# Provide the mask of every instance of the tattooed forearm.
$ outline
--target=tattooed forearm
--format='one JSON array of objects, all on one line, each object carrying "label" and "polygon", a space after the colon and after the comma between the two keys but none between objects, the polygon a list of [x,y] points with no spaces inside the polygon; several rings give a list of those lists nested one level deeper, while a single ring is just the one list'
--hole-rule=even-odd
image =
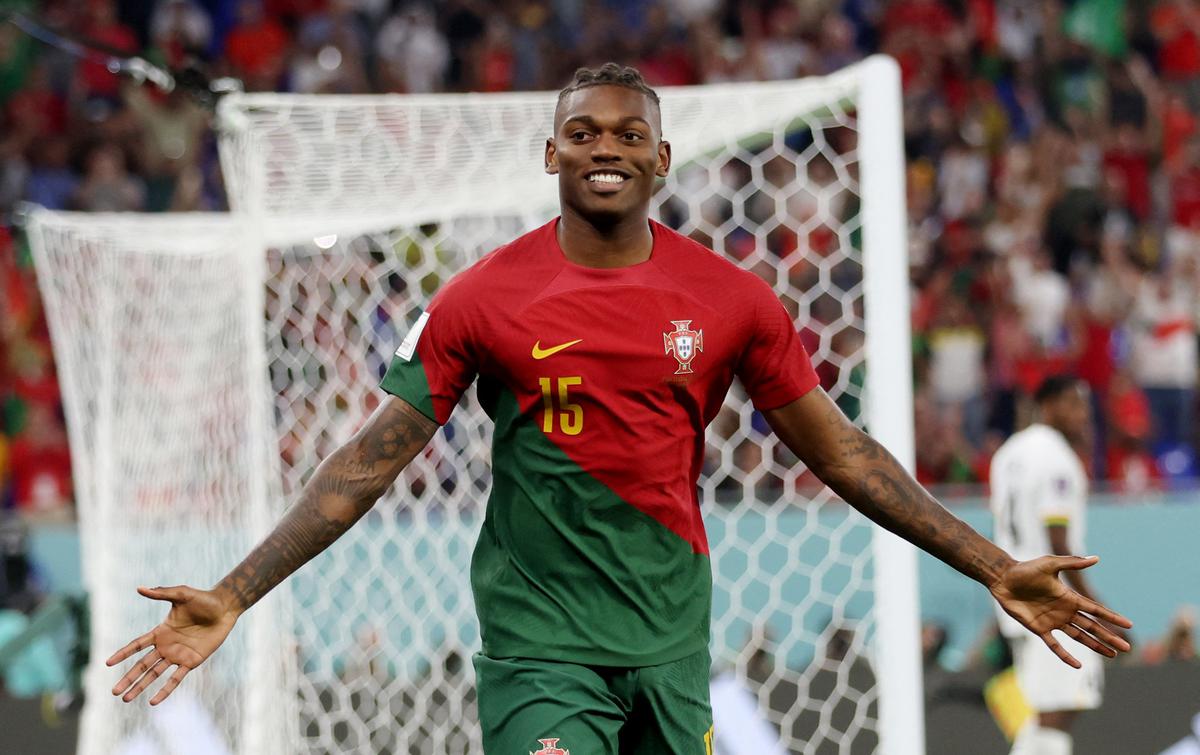
[{"label": "tattooed forearm", "polygon": [[992,585],[1012,561],[1009,556],[943,507],[916,481],[882,445],[859,430],[847,427],[837,442],[841,453],[815,471],[822,480],[849,503],[877,523],[929,552],[966,575],[986,585]]},{"label": "tattooed forearm", "polygon": [[239,612],[246,610],[291,573],[327,547],[349,528],[367,509],[356,510],[349,500],[338,494],[337,488],[342,487],[334,455],[317,471],[299,498],[269,536],[217,585],[232,598],[232,604]]},{"label": "tattooed forearm", "polygon": [[225,596],[231,610],[239,613],[246,610],[298,568],[332,544],[369,510],[407,464],[426,444],[436,430],[436,424],[403,401],[390,397],[355,437],[324,460],[301,492],[298,499],[271,533],[232,571],[215,588]]},{"label": "tattooed forearm", "polygon": [[944,508],[916,481],[882,445],[854,426],[822,389],[816,389],[790,404],[764,413],[771,426],[788,447],[826,484],[849,503],[877,523],[931,553],[968,576],[990,586],[1013,561],[1010,557]]}]

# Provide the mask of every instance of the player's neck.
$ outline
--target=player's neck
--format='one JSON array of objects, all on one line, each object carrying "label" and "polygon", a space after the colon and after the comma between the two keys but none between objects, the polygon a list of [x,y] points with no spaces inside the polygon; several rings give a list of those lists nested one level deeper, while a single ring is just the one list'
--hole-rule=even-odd
[{"label": "player's neck", "polygon": [[650,229],[647,214],[638,214],[617,220],[611,224],[597,224],[564,207],[557,228],[557,242],[567,260],[578,265],[599,268],[613,268],[626,267],[644,262],[650,258],[653,247],[653,235]]},{"label": "player's neck", "polygon": [[1034,423],[1035,422],[1049,428],[1058,434],[1073,448],[1078,450],[1084,446],[1086,439],[1077,433],[1069,432],[1069,430],[1061,424],[1053,421],[1049,418],[1035,415]]}]

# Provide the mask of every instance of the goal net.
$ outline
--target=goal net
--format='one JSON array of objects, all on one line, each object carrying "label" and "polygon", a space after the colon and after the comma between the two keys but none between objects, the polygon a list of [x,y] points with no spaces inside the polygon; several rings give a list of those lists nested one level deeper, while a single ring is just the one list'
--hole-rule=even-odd
[{"label": "goal net", "polygon": [[278,515],[278,497],[269,495],[270,415],[261,340],[261,282],[237,226],[228,217],[205,215],[135,216],[38,212],[27,226],[50,324],[69,427],[82,553],[82,576],[90,601],[90,663],[84,678],[86,700],[79,753],[90,754],[266,752],[292,729],[296,709],[277,693],[290,684],[285,657],[276,650],[287,622],[285,602],[272,595],[246,633],[235,633],[221,651],[151,716],[145,705],[122,706],[109,693],[119,677],[103,665],[104,658],[161,620],[167,606],[137,597],[137,585],[212,584],[243,556]]},{"label": "goal net", "polygon": [[[113,538],[90,538],[84,564],[103,565],[90,585],[98,623],[92,654],[97,659],[152,623],[162,609],[137,603],[134,581],[210,583],[278,516],[322,457],[350,436],[379,401],[378,381],[404,334],[441,284],[492,249],[556,215],[557,182],[541,170],[555,97],[539,94],[363,97],[232,95],[220,104],[221,154],[233,213],[206,230],[187,227],[199,219],[122,217],[96,223],[40,212],[30,228],[48,297],[79,469],[91,476],[80,496],[81,521],[112,516]],[[673,145],[674,169],[654,196],[653,216],[767,279],[794,316],[825,385],[842,407],[906,460],[912,455],[899,84],[892,62],[873,59],[824,79],[663,90],[664,135]],[[427,449],[363,521],[243,622],[240,651],[225,652],[187,700],[231,752],[480,753],[470,656],[479,643],[467,572],[489,487],[490,426],[472,391]],[[787,752],[923,751],[913,553],[831,496],[771,435],[736,385],[709,434],[701,494],[712,547],[714,672],[750,690]],[[153,726],[138,708],[117,708],[103,697],[113,672],[91,670],[83,750]],[[146,387],[109,362],[151,364],[160,356],[171,368],[148,379],[162,403],[146,401]],[[249,703],[263,686],[277,707],[250,713]],[[113,260],[99,262],[91,251],[101,234]],[[146,487],[149,500],[170,499],[153,509],[129,493]],[[153,236],[143,229],[160,221],[178,230]],[[740,732],[723,729],[717,712],[717,743]]]}]

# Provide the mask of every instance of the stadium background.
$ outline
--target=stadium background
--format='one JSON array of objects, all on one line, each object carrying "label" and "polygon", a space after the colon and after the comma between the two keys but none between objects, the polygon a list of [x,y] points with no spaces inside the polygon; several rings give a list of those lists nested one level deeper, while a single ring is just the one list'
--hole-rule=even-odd
[{"label": "stadium background", "polygon": [[[1089,466],[1097,488],[1109,491],[1095,513],[1091,545],[1107,558],[1096,580],[1103,594],[1138,621],[1136,663],[1196,663],[1188,603],[1198,603],[1196,561],[1184,555],[1200,524],[1195,501],[1200,242],[1200,6],[1194,2],[942,0],[753,2],[573,0],[413,3],[382,0],[223,2],[89,0],[85,2],[2,2],[0,9],[29,11],[53,26],[174,68],[196,60],[214,75],[236,75],[251,90],[342,93],[557,89],[576,66],[613,59],[637,65],[655,86],[822,75],[879,50],[897,57],[903,70],[919,477],[985,530],[986,518],[979,509],[991,453],[1025,419],[1031,387],[1052,371],[1075,370],[1092,386],[1097,418]],[[0,207],[8,216],[21,201],[84,211],[214,211],[225,207],[209,113],[184,95],[163,96],[124,85],[99,64],[79,61],[0,24]],[[14,568],[1,584],[0,604],[13,627],[50,597],[78,590],[69,455],[47,330],[32,266],[18,230],[6,224],[0,231],[0,490],[6,521],[6,553],[31,552],[35,578],[20,589]],[[922,587],[931,669],[981,669],[993,663],[986,597],[936,564],[922,562]],[[825,324],[818,306],[803,335],[813,345]],[[773,252],[784,257],[798,242],[781,234],[772,238]],[[827,385],[839,380],[837,366],[818,366]],[[818,251],[823,243],[819,227],[806,242]]]}]

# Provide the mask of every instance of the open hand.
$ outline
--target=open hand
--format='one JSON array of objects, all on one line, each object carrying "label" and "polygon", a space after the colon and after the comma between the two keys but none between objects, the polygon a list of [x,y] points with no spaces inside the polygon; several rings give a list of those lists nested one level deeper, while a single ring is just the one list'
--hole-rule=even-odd
[{"label": "open hand", "polygon": [[149,650],[114,686],[112,694],[122,696],[123,702],[130,702],[147,689],[150,684],[174,665],[175,670],[150,701],[150,705],[156,705],[166,699],[190,672],[201,664],[222,644],[236,622],[237,614],[228,610],[214,592],[198,590],[187,586],[149,588],[139,587],[138,592],[146,598],[171,602],[171,608],[165,620],[153,629],[130,642],[112,655],[105,663],[111,667],[143,650]]},{"label": "open hand", "polygon": [[1118,633],[1120,629],[1128,629],[1133,625],[1130,620],[1100,604],[1082,596],[1068,587],[1059,577],[1059,572],[1069,569],[1085,569],[1099,562],[1098,557],[1045,556],[1013,564],[990,589],[993,595],[1006,612],[1039,637],[1064,662],[1076,668],[1082,666],[1052,635],[1052,630],[1058,630],[1096,652],[1109,658],[1130,650],[1130,643]]}]

